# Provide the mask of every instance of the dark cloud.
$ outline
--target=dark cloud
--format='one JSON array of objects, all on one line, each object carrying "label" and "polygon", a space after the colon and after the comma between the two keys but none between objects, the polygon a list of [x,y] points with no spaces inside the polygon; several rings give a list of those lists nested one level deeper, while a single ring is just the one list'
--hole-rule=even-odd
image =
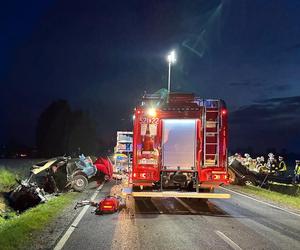
[{"label": "dark cloud", "polygon": [[236,81],[228,83],[229,86],[231,87],[238,88],[243,90],[247,89],[247,92],[250,88],[253,91],[258,91],[259,93],[263,93],[264,95],[272,93],[275,93],[287,91],[291,89],[291,87],[289,84],[285,83],[279,83],[273,82],[275,83],[265,81],[251,80],[242,80],[240,81]]},{"label": "dark cloud", "polygon": [[291,52],[295,50],[299,50],[300,48],[300,43],[297,43],[289,47],[284,51],[286,52]]},{"label": "dark cloud", "polygon": [[275,85],[273,89],[276,91],[280,91],[278,92],[282,91],[286,91],[290,89],[292,87],[290,85],[286,84],[280,84],[276,86]]},{"label": "dark cloud", "polygon": [[275,148],[279,150],[285,148],[289,150],[295,150],[298,154],[300,151],[300,103],[300,96],[293,96],[295,97],[278,98],[266,99],[248,106],[243,107],[231,114],[230,118],[231,146],[234,148],[249,145],[251,145],[258,150],[265,150],[269,148]]},{"label": "dark cloud", "polygon": [[229,85],[231,86],[246,87],[250,86],[253,87],[261,87],[265,84],[262,82],[253,82],[249,80],[243,80],[245,81],[240,81],[230,82]]}]

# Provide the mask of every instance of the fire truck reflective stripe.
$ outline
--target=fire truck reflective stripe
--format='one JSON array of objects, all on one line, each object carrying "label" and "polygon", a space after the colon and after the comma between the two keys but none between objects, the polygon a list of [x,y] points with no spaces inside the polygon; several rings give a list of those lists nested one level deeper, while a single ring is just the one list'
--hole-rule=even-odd
[{"label": "fire truck reflective stripe", "polygon": [[206,198],[227,199],[231,197],[231,195],[229,194],[223,193],[225,194],[219,193],[206,193],[186,192],[180,192],[170,191],[167,191],[163,192],[133,192],[130,194],[134,197],[169,197],[188,198]]}]

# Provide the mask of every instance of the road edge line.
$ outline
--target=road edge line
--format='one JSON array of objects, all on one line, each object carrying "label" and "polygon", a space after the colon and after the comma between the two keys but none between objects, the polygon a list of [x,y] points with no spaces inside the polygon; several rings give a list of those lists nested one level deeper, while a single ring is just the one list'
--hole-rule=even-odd
[{"label": "road edge line", "polygon": [[239,195],[253,200],[255,201],[269,206],[280,210],[291,214],[296,216],[300,217],[300,214],[293,212],[287,209],[285,209],[283,208],[269,203],[252,197],[247,195],[246,194],[235,191],[232,190],[227,188],[221,187],[220,188],[228,191]]},{"label": "road edge line", "polygon": [[235,250],[242,250],[242,248],[238,245],[236,243],[223,233],[221,231],[215,230],[214,232],[223,240],[230,246]]},{"label": "road edge line", "polygon": [[[78,215],[73,221],[67,230],[64,234],[60,239],[56,245],[53,249],[54,250],[61,250],[64,246],[67,241],[71,235],[82,218],[85,214],[89,207],[90,206],[85,206]],[[103,188],[104,184],[104,183],[100,185],[93,194],[90,199],[93,200],[95,199],[99,191]]]}]

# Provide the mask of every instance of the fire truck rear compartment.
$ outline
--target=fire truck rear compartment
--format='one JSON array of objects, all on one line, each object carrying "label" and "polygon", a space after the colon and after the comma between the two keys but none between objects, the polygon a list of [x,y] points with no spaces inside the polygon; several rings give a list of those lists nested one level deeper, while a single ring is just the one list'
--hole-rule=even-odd
[{"label": "fire truck rear compartment", "polygon": [[163,188],[168,188],[173,187],[182,189],[190,187],[193,188],[193,184],[196,176],[196,147],[197,119],[162,119],[162,155],[161,178],[161,183],[160,183]]}]

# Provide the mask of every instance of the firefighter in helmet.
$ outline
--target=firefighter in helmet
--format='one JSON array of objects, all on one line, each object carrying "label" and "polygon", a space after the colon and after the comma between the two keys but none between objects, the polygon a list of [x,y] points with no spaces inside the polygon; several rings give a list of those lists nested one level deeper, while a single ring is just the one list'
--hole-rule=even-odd
[{"label": "firefighter in helmet", "polygon": [[252,159],[250,155],[251,154],[245,153],[244,156],[243,162],[242,162],[244,166],[246,166],[249,170],[250,166]]},{"label": "firefighter in helmet", "polygon": [[284,176],[287,171],[287,166],[285,162],[283,157],[281,156],[278,157],[279,162],[278,166],[278,170],[281,176]]},{"label": "firefighter in helmet", "polygon": [[242,162],[243,159],[240,153],[235,153],[234,158],[240,162]]},{"label": "firefighter in helmet", "polygon": [[264,166],[265,165],[264,161],[264,157],[262,155],[261,157],[257,157],[256,160],[256,164],[255,168],[256,170],[254,171],[261,173],[259,172],[263,172]]},{"label": "firefighter in helmet", "polygon": [[296,163],[294,173],[295,174],[294,181],[296,184],[300,183],[300,160],[296,160],[295,163]]},{"label": "firefighter in helmet", "polygon": [[273,153],[269,153],[268,156],[269,157],[267,163],[267,167],[269,171],[271,174],[274,173],[275,173],[275,169],[277,168],[277,160],[276,160],[274,155]]}]

